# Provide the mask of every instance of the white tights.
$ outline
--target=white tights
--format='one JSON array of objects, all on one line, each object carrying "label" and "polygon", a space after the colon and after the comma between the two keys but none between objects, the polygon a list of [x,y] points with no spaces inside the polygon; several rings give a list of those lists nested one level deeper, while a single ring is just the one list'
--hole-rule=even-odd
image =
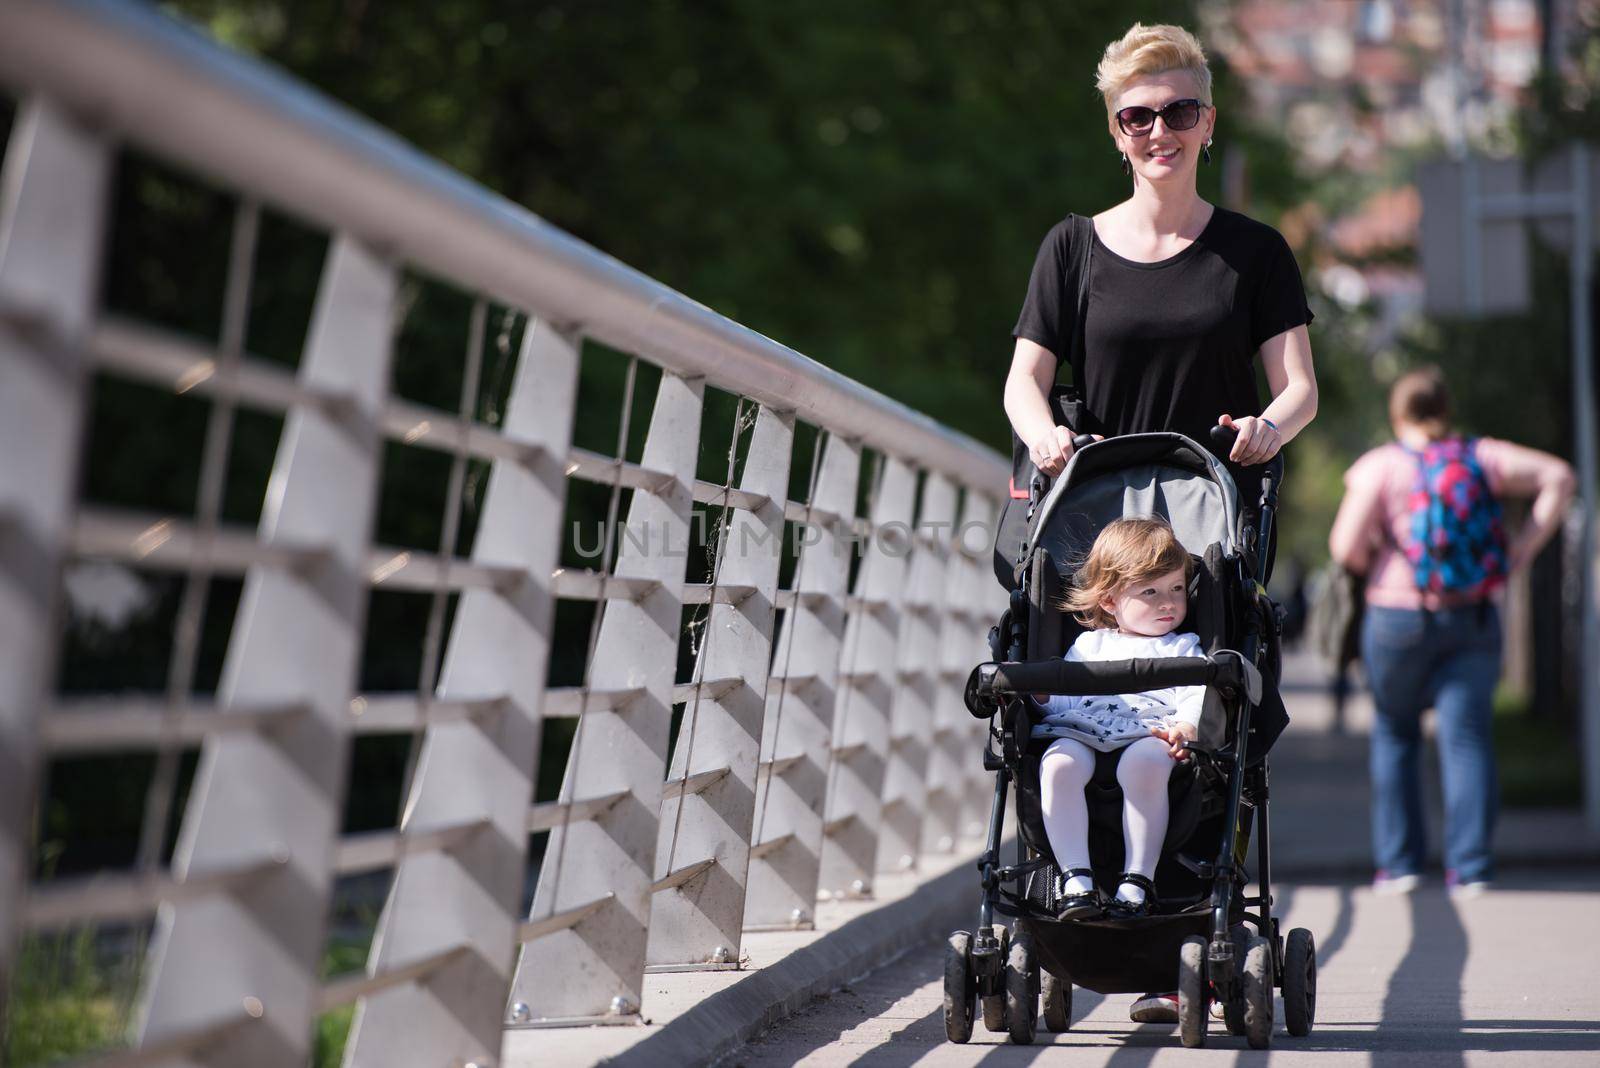
[{"label": "white tights", "polygon": [[[1123,824],[1126,852],[1126,870],[1152,878],[1168,825],[1168,781],[1174,766],[1167,741],[1154,736],[1132,742],[1123,753],[1117,767],[1117,778],[1124,796]],[[1096,752],[1086,745],[1073,739],[1059,738],[1049,746],[1040,762],[1042,816],[1049,841],[1061,871],[1090,867],[1085,789],[1094,771]],[[1125,883],[1117,895],[1134,901],[1143,900],[1143,892]],[[1068,885],[1068,893],[1090,890],[1089,880],[1079,878]]]}]

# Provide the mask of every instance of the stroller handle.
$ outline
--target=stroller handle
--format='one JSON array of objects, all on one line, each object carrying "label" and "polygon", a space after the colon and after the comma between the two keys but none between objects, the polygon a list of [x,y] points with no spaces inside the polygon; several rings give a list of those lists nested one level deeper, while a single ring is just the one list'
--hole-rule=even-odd
[{"label": "stroller handle", "polygon": [[[1053,479],[1039,471],[1034,476],[1030,485],[1030,502],[1035,505],[1044,498]],[[1075,435],[1070,439],[1074,453],[1096,443],[1100,439],[1092,434],[1084,433]]]},{"label": "stroller handle", "polygon": [[1219,687],[1226,696],[1240,695],[1257,705],[1262,699],[1263,683],[1256,665],[1235,650],[1222,649],[1203,657],[1145,658],[1092,662],[1052,659],[1017,662],[987,662],[978,665],[970,674],[963,696],[971,714],[986,719],[1008,696],[1029,693],[1051,693],[1084,696],[1141,692],[1173,686],[1202,685]]},{"label": "stroller handle", "polygon": [[[1278,496],[1278,489],[1282,481],[1284,469],[1284,459],[1281,450],[1264,464],[1249,465],[1260,472],[1260,485],[1261,493],[1258,506],[1258,527],[1256,534],[1255,549],[1247,553],[1252,559],[1252,571],[1256,565],[1256,550],[1261,550],[1266,559],[1265,572],[1259,576],[1264,584],[1270,575],[1270,552],[1260,549],[1272,545],[1272,532]],[[1215,425],[1208,433],[1214,447],[1221,453],[1229,452],[1238,435],[1237,428]]]}]

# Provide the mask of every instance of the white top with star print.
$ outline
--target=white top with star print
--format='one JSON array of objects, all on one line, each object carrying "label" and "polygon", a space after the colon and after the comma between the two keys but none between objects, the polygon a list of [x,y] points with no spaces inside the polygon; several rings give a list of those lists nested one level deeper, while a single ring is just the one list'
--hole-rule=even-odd
[{"label": "white top with star print", "polygon": [[[1073,737],[1100,751],[1113,751],[1150,734],[1150,729],[1173,719],[1199,727],[1206,689],[1202,686],[1183,686],[1120,695],[1052,696],[1040,703],[1044,720],[1033,728],[1032,737]],[[1147,658],[1204,657],[1197,634],[1171,633],[1155,637],[1124,633],[1114,629],[1089,630],[1079,636],[1063,658],[1070,661],[1089,662]]]}]

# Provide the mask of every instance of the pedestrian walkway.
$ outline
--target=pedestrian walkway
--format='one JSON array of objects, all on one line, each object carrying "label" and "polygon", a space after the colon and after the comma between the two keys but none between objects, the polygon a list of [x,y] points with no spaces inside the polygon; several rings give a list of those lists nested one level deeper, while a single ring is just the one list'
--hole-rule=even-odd
[{"label": "pedestrian walkway", "polygon": [[[1271,760],[1271,802],[1273,865],[1278,876],[1299,879],[1346,879],[1371,875],[1368,736],[1374,714],[1369,694],[1358,686],[1346,703],[1341,730],[1335,730],[1334,704],[1319,663],[1307,654],[1286,657],[1284,696],[1293,721],[1275,747]],[[1600,835],[1585,827],[1580,809],[1506,809],[1502,814],[1495,840],[1495,853],[1503,869],[1600,864]],[[1436,757],[1431,735],[1423,765],[1425,794],[1430,808],[1429,827],[1436,873],[1443,869],[1437,858],[1442,819]]]},{"label": "pedestrian walkway", "polygon": [[1309,927],[1317,937],[1320,968],[1316,1026],[1311,1035],[1296,1040],[1278,1029],[1269,1052],[1256,1053],[1214,1024],[1205,1049],[1183,1049],[1172,1026],[1131,1024],[1126,1013],[1131,996],[1074,992],[1072,1028],[1061,1035],[1041,1029],[1034,1046],[1019,1047],[979,1027],[966,1047],[946,1042],[942,1022],[942,946],[930,943],[798,1014],[723,1062],[730,1068],[929,1068],[1071,1064],[1073,1068],[1230,1065],[1270,1062],[1279,1068],[1306,1065],[1438,1066],[1588,1066],[1600,1062],[1600,993],[1594,983],[1594,959],[1586,937],[1600,911],[1600,889],[1594,868],[1541,876],[1514,876],[1483,897],[1456,903],[1435,886],[1408,897],[1377,897],[1363,885],[1288,886],[1277,895],[1291,925]]},{"label": "pedestrian walkway", "polygon": [[[1371,872],[1366,754],[1372,707],[1363,690],[1350,695],[1340,731],[1318,665],[1307,656],[1290,656],[1285,665],[1285,697],[1293,721],[1271,757],[1271,817],[1275,894],[1292,923],[1312,929],[1324,963],[1316,1032],[1308,1039],[1274,1038],[1273,1063],[1313,1052],[1384,1064],[1463,1065],[1489,1052],[1540,1057],[1539,1064],[1600,1064],[1600,988],[1593,987],[1594,959],[1585,938],[1600,911],[1600,836],[1587,830],[1576,810],[1509,810],[1502,817],[1496,848],[1505,877],[1489,896],[1457,904],[1444,896],[1437,873],[1411,898],[1376,898],[1365,888]],[[1077,992],[1074,1031],[1057,1037],[1041,1031],[1039,1046],[1013,1048],[980,1028],[967,1048],[944,1043],[939,991],[944,935],[976,921],[977,879],[970,859],[880,879],[876,902],[831,902],[818,908],[818,931],[749,936],[747,971],[651,975],[643,999],[650,1026],[510,1032],[504,1054],[508,1068],[530,1065],[805,1065],[919,1066],[1028,1064],[1062,1044],[1120,1068],[1259,1056],[1217,1030],[1213,1051],[1182,1050],[1169,1028],[1130,1024],[1126,997]],[[1435,840],[1440,823],[1435,759],[1426,762]]]}]

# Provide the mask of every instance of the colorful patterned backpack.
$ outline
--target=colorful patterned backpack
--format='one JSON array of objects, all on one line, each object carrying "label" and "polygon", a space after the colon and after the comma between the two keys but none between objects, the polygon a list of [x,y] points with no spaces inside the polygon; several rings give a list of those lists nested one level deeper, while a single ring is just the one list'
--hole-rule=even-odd
[{"label": "colorful patterned backpack", "polygon": [[1415,584],[1423,591],[1481,597],[1504,582],[1507,569],[1507,548],[1500,505],[1490,488],[1475,452],[1476,439],[1450,438],[1431,443],[1422,450],[1406,449],[1417,460],[1418,470],[1409,501],[1410,535],[1403,549],[1413,568]]}]

